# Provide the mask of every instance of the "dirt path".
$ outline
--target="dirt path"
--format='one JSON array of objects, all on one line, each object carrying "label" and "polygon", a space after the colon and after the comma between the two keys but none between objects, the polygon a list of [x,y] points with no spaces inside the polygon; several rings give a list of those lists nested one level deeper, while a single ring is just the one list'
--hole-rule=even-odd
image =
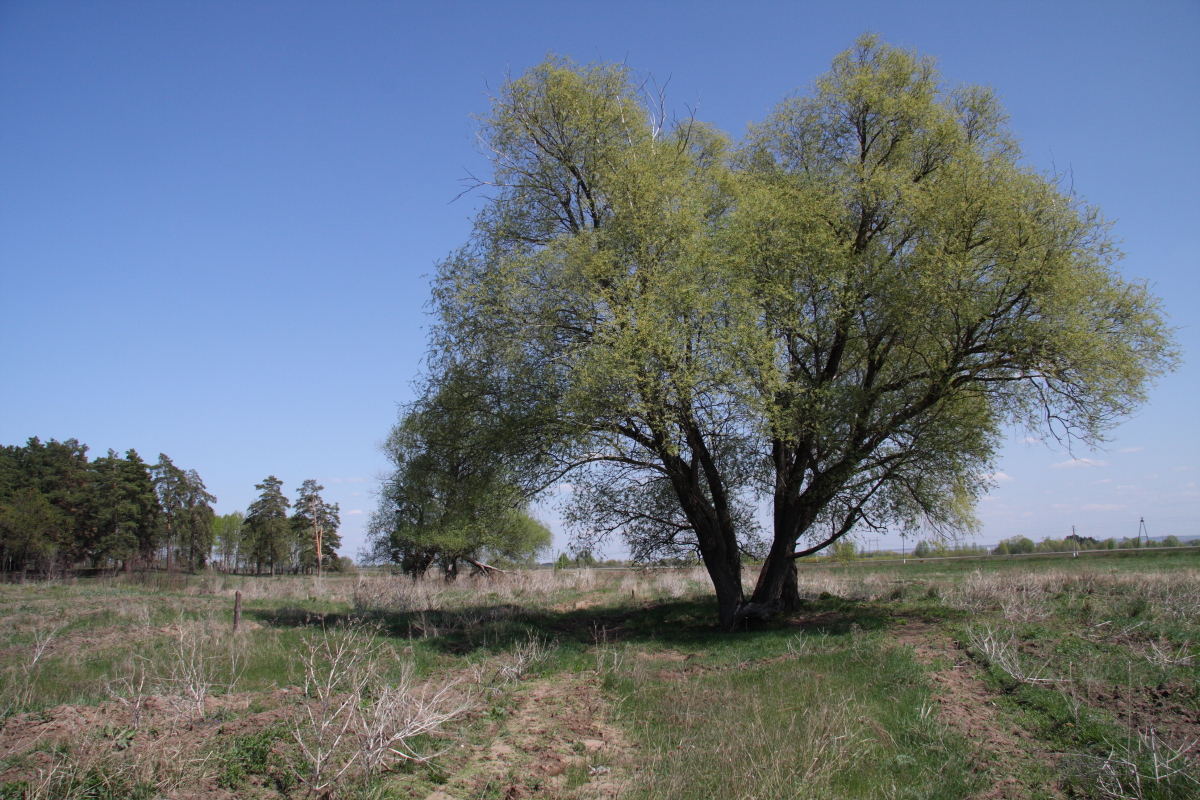
[{"label": "dirt path", "polygon": [[566,673],[526,682],[508,694],[505,717],[494,725],[487,743],[474,749],[463,767],[425,800],[456,800],[460,798],[567,798],[593,800],[618,797],[627,782],[625,763],[629,745],[620,729],[611,722],[610,708],[595,679]]},{"label": "dirt path", "polygon": [[[927,666],[939,663],[947,666],[932,673],[936,688],[940,719],[979,748],[973,767],[994,777],[995,785],[975,796],[980,800],[1021,800],[1030,796],[1030,790],[1035,788],[1047,797],[1065,797],[1054,778],[1058,771],[1059,754],[1047,750],[1028,732],[1008,721],[995,704],[996,693],[985,684],[979,673],[979,668],[958,645],[935,626],[924,623],[912,623],[894,628],[895,641],[913,648],[916,658]],[[1036,786],[1030,786],[1021,778],[1037,780]]]}]

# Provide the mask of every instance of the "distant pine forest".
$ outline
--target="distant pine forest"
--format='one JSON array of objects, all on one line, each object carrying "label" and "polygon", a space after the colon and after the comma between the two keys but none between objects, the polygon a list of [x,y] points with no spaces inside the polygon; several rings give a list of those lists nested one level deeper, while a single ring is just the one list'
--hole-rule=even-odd
[{"label": "distant pine forest", "polygon": [[282,481],[270,475],[257,487],[259,495],[246,511],[217,516],[212,505],[217,501],[196,470],[179,467],[164,453],[153,464],[145,462],[133,448],[121,455],[110,448],[105,456],[89,459],[87,446],[74,439],[42,441],[34,436],[23,446],[0,446],[0,570],[9,577],[50,576],[84,572],[165,570],[171,572],[223,571],[262,574],[303,573],[350,568],[352,561],[338,556],[339,505],[326,503],[316,480],[304,480],[293,502],[284,494]]}]

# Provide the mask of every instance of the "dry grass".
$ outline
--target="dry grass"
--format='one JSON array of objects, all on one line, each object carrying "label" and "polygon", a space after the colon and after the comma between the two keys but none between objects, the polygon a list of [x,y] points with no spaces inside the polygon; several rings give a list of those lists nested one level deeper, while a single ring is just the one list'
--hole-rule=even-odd
[{"label": "dry grass", "polygon": [[[1195,797],[1196,735],[1172,718],[1200,658],[1200,569],[1106,568],[1065,561],[1062,567],[941,572],[934,568],[804,567],[798,579],[805,611],[749,634],[721,636],[710,627],[711,588],[703,570],[543,570],[444,582],[370,573],[309,578],[203,576],[160,595],[120,580],[0,588],[0,740],[10,752],[0,764],[0,781],[27,781],[21,796],[154,798],[332,796],[348,800],[386,791],[423,797],[444,784],[449,796],[600,797],[623,792],[650,797],[904,797],[920,786],[950,798],[971,795],[970,759],[942,726],[922,668],[888,641],[903,621],[914,638],[941,625],[992,671],[966,667],[991,679],[970,698],[987,696],[1001,719],[1006,698],[1022,698],[1007,727],[1029,723],[1031,737],[1053,728],[1057,752],[1080,754],[1069,762],[1076,788],[1093,797]],[[1116,725],[1120,746],[1070,737],[1088,721],[1087,703],[1106,703],[1097,724]],[[590,727],[615,703],[626,711],[624,736],[640,740],[639,748],[605,749],[622,734]],[[236,637],[228,624],[233,591],[242,591],[247,613]],[[605,783],[607,772],[629,768],[647,780]],[[1115,680],[1102,658],[1127,658]]]}]

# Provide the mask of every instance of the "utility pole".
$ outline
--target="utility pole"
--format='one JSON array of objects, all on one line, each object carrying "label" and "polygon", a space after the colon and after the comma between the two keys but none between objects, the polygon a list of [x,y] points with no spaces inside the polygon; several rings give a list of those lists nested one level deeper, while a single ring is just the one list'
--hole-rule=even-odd
[{"label": "utility pole", "polygon": [[1078,538],[1076,533],[1076,529],[1075,525],[1072,525],[1072,538],[1074,547],[1073,548],[1073,557],[1078,558]]}]

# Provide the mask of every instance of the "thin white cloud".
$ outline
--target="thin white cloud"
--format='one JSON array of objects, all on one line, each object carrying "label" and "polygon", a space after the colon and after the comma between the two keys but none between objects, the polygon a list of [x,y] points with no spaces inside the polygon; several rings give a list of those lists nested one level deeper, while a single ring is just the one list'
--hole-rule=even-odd
[{"label": "thin white cloud", "polygon": [[364,514],[363,510],[355,509],[347,512],[347,516],[360,515]]},{"label": "thin white cloud", "polygon": [[1023,439],[1023,443],[1030,444],[1035,444],[1042,443],[1043,440],[1036,437],[1028,436]]},{"label": "thin white cloud", "polygon": [[1117,452],[1122,453],[1130,453],[1137,452],[1145,450],[1145,448],[1141,446],[1136,446],[1132,447],[1120,448]]},{"label": "thin white cloud", "polygon": [[1070,510],[1074,507],[1069,504],[1052,504],[1053,509],[1061,511]]},{"label": "thin white cloud", "polygon": [[1083,510],[1088,511],[1112,511],[1126,509],[1129,507],[1124,504],[1088,504],[1083,506]]},{"label": "thin white cloud", "polygon": [[1071,459],[1067,461],[1056,463],[1050,466],[1054,468],[1096,467],[1106,466],[1109,462],[1100,460],[1084,458],[1082,459]]},{"label": "thin white cloud", "polygon": [[1094,485],[1107,484],[1113,483],[1112,479],[1107,478],[1092,482]]},{"label": "thin white cloud", "polygon": [[1190,471],[1194,469],[1194,467],[1188,466],[1179,466],[1172,468],[1172,472],[1181,472]]},{"label": "thin white cloud", "polygon": [[1003,472],[994,472],[996,473],[985,474],[983,478],[994,481],[998,483],[1003,483],[1014,482],[1015,479]]}]

